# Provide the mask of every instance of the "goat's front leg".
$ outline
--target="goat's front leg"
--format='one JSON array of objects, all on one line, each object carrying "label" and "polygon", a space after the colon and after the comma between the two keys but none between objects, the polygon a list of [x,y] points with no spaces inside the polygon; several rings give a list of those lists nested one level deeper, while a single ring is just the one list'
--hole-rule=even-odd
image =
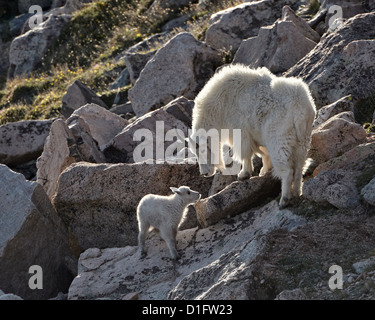
[{"label": "goat's front leg", "polygon": [[252,155],[248,158],[243,159],[242,164],[242,168],[238,175],[237,176],[240,181],[248,179],[251,177],[253,170]]},{"label": "goat's front leg", "polygon": [[167,245],[170,252],[171,257],[173,260],[177,260],[179,257],[179,255],[176,248],[176,237],[177,231],[175,231],[172,229],[161,229],[160,232],[161,237],[163,238]]}]

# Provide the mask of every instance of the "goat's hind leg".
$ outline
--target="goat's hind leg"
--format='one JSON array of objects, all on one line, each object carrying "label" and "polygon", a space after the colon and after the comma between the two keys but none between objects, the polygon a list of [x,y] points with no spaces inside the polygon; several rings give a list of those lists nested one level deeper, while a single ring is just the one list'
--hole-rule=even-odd
[{"label": "goat's hind leg", "polygon": [[302,147],[297,147],[296,150],[294,158],[294,172],[293,185],[293,189],[292,193],[294,197],[299,197],[302,193],[302,186],[303,170],[305,165],[307,149]]},{"label": "goat's hind leg", "polygon": [[289,204],[292,197],[292,190],[293,174],[293,170],[292,168],[288,168],[284,170],[283,171],[281,175],[281,181],[282,185],[281,190],[282,188],[281,198],[279,204],[279,206],[281,209],[286,207]]},{"label": "goat's hind leg", "polygon": [[179,257],[179,255],[176,248],[176,237],[177,231],[175,232],[174,230],[170,229],[160,229],[160,234],[166,243],[170,252],[171,257],[173,260],[177,260]]},{"label": "goat's hind leg", "polygon": [[150,225],[151,224],[147,223],[144,222],[139,224],[138,244],[138,245],[141,258],[145,257],[147,254],[145,247],[145,241],[146,235],[149,229]]},{"label": "goat's hind leg", "polygon": [[301,168],[297,167],[299,168],[295,168],[294,173],[293,181],[293,185],[292,196],[298,198],[302,193],[302,166]]},{"label": "goat's hind leg", "polygon": [[279,208],[285,208],[289,203],[292,197],[292,186],[294,174],[292,163],[290,159],[290,152],[287,146],[282,146],[277,149],[268,149],[270,153],[270,157],[274,168],[273,174],[281,179],[281,198],[279,204]]}]

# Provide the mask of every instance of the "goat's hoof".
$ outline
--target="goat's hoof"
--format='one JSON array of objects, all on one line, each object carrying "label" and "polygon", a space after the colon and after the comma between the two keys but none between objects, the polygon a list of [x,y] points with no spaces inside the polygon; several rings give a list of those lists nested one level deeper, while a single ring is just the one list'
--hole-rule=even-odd
[{"label": "goat's hoof", "polygon": [[173,255],[175,256],[171,256],[171,259],[175,261],[179,260],[180,256],[178,255]]},{"label": "goat's hoof", "polygon": [[237,176],[239,181],[241,181],[249,179],[251,176],[251,174],[249,172],[245,171],[241,171]]},{"label": "goat's hoof", "polygon": [[283,209],[287,207],[289,205],[290,201],[291,200],[285,197],[282,197],[280,200],[279,205],[279,209]]},{"label": "goat's hoof", "polygon": [[145,251],[140,251],[139,254],[139,259],[143,259],[147,257],[147,252]]}]

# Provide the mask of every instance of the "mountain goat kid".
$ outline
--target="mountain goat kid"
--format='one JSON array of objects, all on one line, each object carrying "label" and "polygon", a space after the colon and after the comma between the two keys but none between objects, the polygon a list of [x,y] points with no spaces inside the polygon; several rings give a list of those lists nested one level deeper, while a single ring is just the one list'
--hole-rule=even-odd
[{"label": "mountain goat kid", "polygon": [[[316,108],[308,87],[301,79],[280,77],[275,76],[266,68],[252,69],[243,65],[236,64],[225,66],[210,79],[195,99],[195,105],[193,110],[192,133],[190,139],[194,141],[199,137],[199,148],[207,148],[205,159],[197,153],[200,173],[209,176],[214,175],[216,170],[221,171],[225,168],[222,153],[223,144],[233,147],[233,137],[219,137],[219,150],[213,149],[213,143],[201,133],[215,128],[220,134],[220,129],[241,129],[241,151],[237,148],[233,148],[233,158],[242,163],[242,168],[238,175],[239,180],[250,178],[253,170],[252,158],[255,153],[262,157],[263,165],[260,175],[264,174],[273,167],[273,175],[282,180],[282,192],[279,205],[284,208],[292,197],[301,195],[302,173],[311,139],[312,125],[316,112]],[[211,160],[212,156],[219,160],[216,164]]]},{"label": "mountain goat kid", "polygon": [[180,222],[189,205],[193,204],[201,198],[200,193],[192,190],[186,186],[182,186],[178,188],[170,187],[173,193],[171,196],[164,196],[149,194],[143,197],[139,203],[137,209],[137,216],[139,229],[138,242],[139,248],[142,256],[146,255],[145,246],[145,238],[150,226],[154,227],[160,231],[160,235],[164,240],[167,243],[172,259],[178,259],[178,254],[176,248],[176,241],[177,229]]}]

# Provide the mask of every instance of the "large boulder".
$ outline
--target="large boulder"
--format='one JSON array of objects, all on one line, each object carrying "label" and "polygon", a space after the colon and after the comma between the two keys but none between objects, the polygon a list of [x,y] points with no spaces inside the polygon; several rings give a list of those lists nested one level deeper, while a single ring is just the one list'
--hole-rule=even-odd
[{"label": "large boulder", "polygon": [[350,171],[340,168],[339,169],[324,171],[320,172],[317,176],[304,183],[303,188],[303,194],[305,198],[319,202],[317,203],[325,202],[329,203],[337,208],[354,208],[360,206],[360,197],[355,183],[357,172]]},{"label": "large boulder", "polygon": [[317,13],[316,16],[322,16],[323,20],[324,31],[334,28],[335,20],[338,19],[340,24],[343,19],[347,19],[352,17],[358,14],[373,11],[375,8],[375,2],[372,0],[368,1],[356,0],[324,0],[320,2],[321,4]]},{"label": "large boulder", "polygon": [[[91,248],[82,254],[79,261],[79,274],[74,280],[69,290],[68,299],[126,299],[157,300],[167,299],[226,300],[255,300],[297,298],[333,300],[342,299],[373,299],[375,293],[371,290],[374,279],[374,260],[371,256],[375,239],[375,217],[365,213],[362,207],[341,210],[304,200],[298,207],[280,210],[275,200],[265,206],[219,222],[209,228],[185,230],[177,233],[177,248],[182,258],[176,262],[169,259],[167,246],[156,233],[151,233],[146,241],[148,252],[147,258],[140,259],[136,246],[104,249]],[[330,267],[336,264],[342,267],[344,285],[342,290],[331,290],[328,283]],[[309,216],[307,224],[302,215]],[[285,294],[292,291],[296,294]]]},{"label": "large boulder", "polygon": [[290,7],[285,6],[282,11],[282,18],[277,21],[271,26],[261,27],[257,36],[244,40],[241,44],[234,57],[233,63],[241,63],[254,68],[265,66],[273,73],[283,72],[287,70],[313,49],[320,38],[318,34],[301,18],[296,15]]},{"label": "large boulder", "polygon": [[298,2],[294,0],[285,0],[281,1],[275,0],[264,0],[260,1],[255,1],[247,2],[219,12],[212,15],[209,21],[209,26],[206,32],[205,41],[208,45],[216,49],[221,49],[228,51],[236,52],[243,40],[257,35],[261,26],[271,25],[279,18],[281,17],[281,10],[284,5],[290,5],[295,8],[294,5]]},{"label": "large boulder", "polygon": [[104,109],[108,109],[108,106],[98,97],[94,91],[78,80],[75,80],[68,88],[66,93],[62,99],[62,108],[61,112],[67,119],[74,111],[87,104],[95,104],[100,106],[104,108]]},{"label": "large boulder", "polygon": [[72,133],[75,142],[76,150],[81,160],[96,163],[102,163],[106,160],[104,155],[100,149],[96,140],[91,135],[89,127],[85,121],[82,117],[71,117],[66,120],[68,125],[69,129]]},{"label": "large boulder", "polygon": [[73,156],[71,148],[75,141],[72,134],[64,120],[58,119],[53,122],[49,135],[45,142],[43,152],[37,161],[36,165],[38,170],[37,173],[37,182],[42,185],[49,198],[51,198],[55,192],[57,180],[61,172],[68,166],[76,161],[76,157]]},{"label": "large boulder", "polygon": [[141,72],[149,60],[155,55],[156,51],[157,50],[152,50],[152,51],[145,53],[137,53],[127,52],[124,57],[125,65],[126,63],[126,68],[128,71],[131,84],[134,85],[137,79],[138,79]]},{"label": "large boulder", "polygon": [[208,228],[185,230],[177,233],[177,247],[181,254],[180,260],[176,263],[169,259],[166,245],[158,235],[151,234],[146,241],[147,257],[140,260],[135,246],[104,249],[92,248],[81,254],[79,262],[79,275],[74,280],[69,290],[69,299],[94,299],[98,297],[104,297],[112,299],[121,299],[131,296],[138,296],[140,300],[181,299],[247,299],[256,297],[255,278],[252,274],[252,266],[259,253],[263,252],[266,234],[281,227],[289,230],[293,230],[307,223],[305,219],[295,215],[288,210],[278,210],[277,202],[273,201],[258,211],[248,211],[227,221],[222,221]]},{"label": "large boulder", "polygon": [[58,16],[52,14],[47,20],[36,27],[16,38],[12,41],[9,52],[9,57],[10,65],[8,75],[9,78],[20,76],[28,75],[40,65],[43,57],[47,51],[49,46],[52,45],[59,36],[62,30],[71,20],[72,16],[63,14]]},{"label": "large boulder", "polygon": [[358,145],[342,155],[319,165],[315,170],[313,174],[314,177],[306,181],[303,186],[303,194],[305,198],[318,202],[327,202],[338,208],[346,208],[357,207],[360,203],[360,192],[372,179],[375,172],[375,142]]},{"label": "large boulder", "polygon": [[[66,292],[75,273],[74,268],[75,263],[68,245],[68,232],[50,202],[48,197],[41,186],[36,182],[26,181],[22,175],[12,171],[4,165],[0,165],[0,190],[1,194],[0,205],[0,286],[4,292],[18,295],[25,299],[46,299],[56,296],[58,292]],[[33,274],[28,273],[29,268],[35,264],[42,268],[43,290],[31,289],[28,284]]]},{"label": "large boulder", "polygon": [[342,154],[354,147],[365,142],[367,137],[366,130],[360,125],[355,122],[353,113],[349,111],[337,114],[328,120],[320,125],[312,131],[311,144],[311,148],[308,155],[318,162],[324,162]]},{"label": "large boulder", "polygon": [[363,172],[357,177],[358,181],[358,184],[363,186],[371,180],[372,176],[373,165],[375,165],[375,160],[374,156],[375,148],[375,142],[369,142],[357,146],[346,152],[342,155],[338,157],[332,159],[317,166],[313,173],[313,176],[316,177],[320,172],[332,170],[341,169],[347,168],[348,171],[355,170],[360,170]]},{"label": "large boulder", "polygon": [[80,161],[86,161],[96,163],[102,163],[107,161],[102,151],[112,140],[128,123],[125,119],[95,104],[88,104],[73,112],[73,114],[65,121],[61,119],[56,120],[52,125],[49,135],[46,140],[43,152],[37,161],[37,180],[44,188],[50,199],[54,195],[58,179],[61,172],[72,163]]},{"label": "large boulder", "polygon": [[129,100],[131,101],[134,111],[138,117],[143,115],[150,111],[160,107],[166,104],[177,97],[184,96],[189,99],[193,99],[221,63],[221,59],[219,53],[203,43],[197,40],[189,33],[184,32],[177,35],[164,45],[146,65],[140,75],[133,88],[129,90]]},{"label": "large boulder", "polygon": [[361,191],[361,195],[362,195],[364,200],[369,204],[373,206],[375,206],[375,178],[373,178],[368,184],[363,187]]},{"label": "large boulder", "polygon": [[23,121],[12,123],[10,123],[0,126],[0,163],[11,165],[15,165],[28,162],[29,161],[35,159],[42,153],[43,149],[44,143],[49,133],[53,120],[32,120],[28,121]]},{"label": "large boulder", "polygon": [[[172,144],[176,146],[176,154],[185,147],[185,142],[180,143],[180,148],[177,147],[178,142],[172,141],[166,141],[166,135],[168,131],[173,129],[180,130],[182,137],[187,137],[188,131],[191,126],[192,109],[194,104],[193,101],[181,97],[172,101],[165,106],[149,113],[141,117],[126,127],[114,137],[112,141],[104,151],[106,158],[111,162],[122,162],[131,163],[141,161],[134,158],[134,151],[137,147],[152,150],[149,159],[162,160],[166,160],[166,151]],[[134,141],[135,133],[144,131],[145,139],[143,142],[139,142],[140,137]],[[145,153],[143,160],[147,160],[147,153]],[[150,137],[145,137],[147,132]]]},{"label": "large boulder", "polygon": [[334,102],[343,97],[350,94],[355,102],[355,106],[359,107],[358,101],[371,97],[375,92],[375,63],[373,57],[375,53],[375,30],[373,26],[375,22],[375,12],[364,14],[360,14],[348,20],[333,32],[324,35],[316,47],[288,71],[283,74],[286,76],[294,76],[299,77],[306,81],[309,86],[316,103],[318,109],[324,106]]},{"label": "large boulder", "polygon": [[232,182],[237,181],[237,176],[235,175],[225,175],[219,174],[221,175],[214,175],[213,180],[208,196],[211,196],[219,192],[232,183]]},{"label": "large boulder", "polygon": [[318,110],[316,117],[313,123],[313,129],[317,128],[320,125],[326,121],[330,118],[338,114],[343,112],[350,111],[354,113],[355,110],[353,101],[352,96],[348,95],[334,102],[333,103],[323,107]]},{"label": "large boulder", "polygon": [[141,41],[117,55],[115,59],[117,60],[124,59],[126,66],[122,71],[116,80],[110,85],[109,89],[116,89],[130,84],[134,85],[144,67],[149,60],[155,55],[156,51],[155,47],[160,47],[164,45],[164,44],[173,37],[168,33],[164,32],[155,34]]},{"label": "large boulder", "polygon": [[174,186],[189,185],[191,189],[199,191],[203,196],[207,195],[212,179],[201,177],[197,165],[179,164],[174,165],[162,164],[93,164],[81,162],[73,164],[64,171],[60,176],[53,203],[60,217],[64,220],[80,248],[84,250],[93,247],[103,248],[136,244],[138,232],[136,214],[136,208],[141,198],[148,193],[152,193],[164,195],[171,193],[169,187]]},{"label": "large boulder", "polygon": [[276,197],[280,192],[280,181],[273,178],[270,173],[261,177],[257,176],[244,181],[236,181],[232,183],[219,192],[207,198],[198,201],[195,206],[199,223],[204,227],[207,227],[226,217],[242,213],[260,204],[270,197]]},{"label": "large boulder", "polygon": [[84,124],[84,127],[80,128],[82,132],[85,128],[87,132],[94,139],[98,146],[99,150],[103,151],[109,142],[120,132],[129,124],[128,121],[96,104],[92,103],[93,104],[87,104],[76,110],[72,114],[66,121],[69,126],[73,126],[75,121],[80,118]]}]

